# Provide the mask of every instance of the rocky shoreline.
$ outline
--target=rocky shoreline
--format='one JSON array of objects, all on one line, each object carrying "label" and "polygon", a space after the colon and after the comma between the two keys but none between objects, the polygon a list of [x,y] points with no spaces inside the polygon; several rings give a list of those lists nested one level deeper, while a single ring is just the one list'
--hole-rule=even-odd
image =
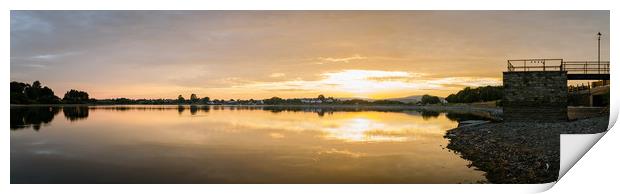
[{"label": "rocky shoreline", "polygon": [[608,115],[567,122],[549,123],[519,122],[497,122],[466,125],[447,131],[445,137],[451,140],[447,147],[457,152],[464,158],[471,161],[473,166],[485,172],[487,179],[490,183],[546,183],[556,181],[558,177],[560,160],[560,134],[582,134],[606,132],[608,125]]}]

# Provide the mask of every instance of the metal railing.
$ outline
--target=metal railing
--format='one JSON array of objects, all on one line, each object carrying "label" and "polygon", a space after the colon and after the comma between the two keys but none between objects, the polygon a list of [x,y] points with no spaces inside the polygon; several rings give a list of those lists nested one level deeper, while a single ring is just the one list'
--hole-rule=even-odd
[{"label": "metal railing", "polygon": [[564,72],[565,71],[570,74],[609,74],[610,62],[608,61],[600,61],[600,63],[597,61],[565,61],[562,68]]},{"label": "metal railing", "polygon": [[569,74],[609,74],[610,61],[565,61],[562,59],[520,59],[518,60],[508,60],[507,68],[509,72],[524,71],[565,71]]},{"label": "metal railing", "polygon": [[563,59],[521,59],[517,60],[508,60],[508,71],[561,71],[562,69]]},{"label": "metal railing", "polygon": [[583,83],[580,84],[582,85],[570,85],[568,86],[568,90],[569,94],[571,92],[578,92],[587,90],[588,92],[589,93],[590,93],[591,87],[588,81],[587,85]]}]

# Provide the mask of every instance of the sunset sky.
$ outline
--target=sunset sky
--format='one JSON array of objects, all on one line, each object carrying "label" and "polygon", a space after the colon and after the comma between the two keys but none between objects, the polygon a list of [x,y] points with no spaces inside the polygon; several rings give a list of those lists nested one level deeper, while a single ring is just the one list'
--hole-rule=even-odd
[{"label": "sunset sky", "polygon": [[467,86],[500,85],[502,73],[506,68],[506,60],[528,58],[562,58],[566,60],[596,60],[596,33],[600,31],[603,35],[601,42],[601,60],[609,61],[609,11],[11,11],[11,80],[25,82],[37,80],[50,87],[61,97],[69,88],[87,91],[93,98],[174,98],[181,93],[187,98],[192,93],[219,99],[259,99],[273,97],[315,97],[319,94],[337,97],[387,98],[427,94],[446,96]]}]

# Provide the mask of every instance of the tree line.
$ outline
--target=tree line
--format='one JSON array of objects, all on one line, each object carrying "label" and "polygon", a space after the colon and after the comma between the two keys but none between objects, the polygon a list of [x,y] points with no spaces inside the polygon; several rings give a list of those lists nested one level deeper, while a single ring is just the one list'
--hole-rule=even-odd
[{"label": "tree line", "polygon": [[13,81],[10,84],[10,104],[62,104],[60,103],[68,104],[79,104],[88,103],[92,102],[89,97],[88,93],[81,91],[73,89],[65,93],[64,97],[62,99],[55,95],[54,91],[50,88],[46,86],[42,86],[39,81],[35,81],[31,84]]},{"label": "tree line", "polygon": [[178,95],[177,99],[129,99],[125,98],[107,99],[103,99],[99,100],[91,99],[94,104],[110,105],[119,104],[130,104],[153,105],[175,105],[179,104],[198,105],[304,105],[311,104],[318,105],[316,104],[333,105],[417,105],[436,104],[441,103],[440,98],[436,96],[424,95],[421,101],[408,103],[390,100],[379,100],[371,101],[359,99],[342,100],[332,97],[325,97],[324,95],[320,95],[316,98],[294,98],[286,99],[278,97],[274,97],[266,99],[262,99],[258,100],[252,99],[245,100],[241,99],[212,99],[209,97],[199,97],[195,94],[191,94],[189,99],[187,99],[182,95]]},{"label": "tree line", "polygon": [[259,100],[251,99],[247,100],[237,99],[212,99],[208,97],[200,97],[195,94],[191,94],[188,100],[182,95],[178,95],[177,99],[130,99],[126,98],[98,99],[90,98],[88,92],[72,89],[67,91],[62,99],[55,95],[53,90],[46,86],[42,86],[40,82],[36,81],[31,84],[12,81],[11,84],[11,97],[10,95],[11,104],[96,104],[107,105],[130,104],[144,104],[161,105],[184,104],[207,105],[292,105],[315,104],[344,105],[419,105],[436,104],[441,103],[441,98],[436,96],[424,95],[419,102],[412,102],[408,103],[392,100],[376,100],[372,101],[368,100],[356,99],[343,100],[332,97],[326,97],[322,94],[315,98],[298,98],[284,99],[279,97],[275,97]]},{"label": "tree line", "polygon": [[287,105],[312,104],[317,104],[340,105],[418,105],[437,104],[441,103],[441,98],[436,96],[424,95],[419,102],[409,102],[409,103],[393,100],[376,100],[372,101],[360,99],[352,99],[344,100],[338,99],[331,97],[325,97],[322,95],[317,96],[319,97],[313,99],[301,98],[284,99],[279,97],[274,97],[267,99],[263,100],[263,104],[274,105]]},{"label": "tree line", "polygon": [[483,102],[501,100],[503,97],[503,86],[486,86],[482,87],[475,88],[467,87],[454,94],[449,95],[445,100],[451,103],[462,103]]}]

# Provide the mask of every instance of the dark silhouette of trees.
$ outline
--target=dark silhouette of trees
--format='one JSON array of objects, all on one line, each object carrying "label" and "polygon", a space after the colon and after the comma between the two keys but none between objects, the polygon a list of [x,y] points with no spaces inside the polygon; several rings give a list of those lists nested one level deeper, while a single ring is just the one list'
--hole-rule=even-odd
[{"label": "dark silhouette of trees", "polygon": [[25,88],[31,86],[28,84],[14,81],[10,83],[10,103],[13,104],[29,104],[29,100],[25,93]]},{"label": "dark silhouette of trees", "polygon": [[[398,101],[388,100],[378,100],[374,101],[370,104],[381,105],[405,105],[406,103]],[[370,103],[369,101],[368,103]]]},{"label": "dark silhouette of trees", "polygon": [[503,86],[486,86],[484,87],[473,88],[467,87],[460,91],[455,94],[452,94],[447,97],[446,100],[451,103],[463,103],[482,102],[498,100],[502,99],[503,95]]},{"label": "dark silhouette of trees", "polygon": [[54,93],[51,89],[46,86],[45,87],[41,87],[41,83],[39,81],[35,81],[32,85],[33,86],[25,88],[25,92],[28,97],[34,100],[33,104],[34,103],[41,104],[54,104],[59,103],[59,99]]},{"label": "dark silhouette of trees", "polygon": [[272,97],[272,98],[264,100],[265,105],[266,104],[275,105],[280,104],[284,104],[285,100],[281,98],[277,97]]},{"label": "dark silhouette of trees", "polygon": [[423,95],[420,102],[421,103],[426,105],[427,104],[436,104],[441,103],[441,99],[439,97],[435,96],[427,95]]},{"label": "dark silhouette of trees", "polygon": [[91,100],[97,104],[114,105],[125,105],[134,104],[153,105],[171,105],[178,104],[176,99],[133,99],[121,98],[117,98],[115,99],[103,99]]},{"label": "dark silhouette of trees", "polygon": [[200,101],[202,102],[200,103],[207,104],[210,102],[210,98],[208,97],[203,97]]},{"label": "dark silhouette of trees", "polygon": [[[85,91],[71,90],[64,94],[63,103],[68,104],[82,104],[86,103],[107,104],[184,104],[188,103],[193,104],[238,105],[258,105],[262,104],[273,105],[293,105],[316,104],[343,105],[416,105],[413,103],[406,103],[398,101],[388,100],[381,100],[371,101],[359,99],[342,100],[331,97],[325,97],[322,93],[316,98],[299,98],[285,99],[277,97],[273,97],[268,99],[258,100],[251,99],[247,100],[238,99],[222,100],[216,99],[212,100],[208,97],[199,98],[196,94],[191,94],[189,99],[187,100],[180,94],[177,99],[129,99],[125,98],[107,99],[91,99]],[[12,81],[10,87],[10,100],[11,104],[56,104],[61,103],[61,101],[49,87],[43,86],[38,80],[31,84]],[[445,99],[451,103],[462,103],[481,102],[499,100],[503,97],[503,86],[486,86],[475,88],[467,87],[455,94],[450,95]],[[424,95],[419,103],[424,104],[435,104],[443,102],[440,97],[428,95]],[[500,100],[497,105],[501,105]]]},{"label": "dark silhouette of trees", "polygon": [[70,91],[66,92],[64,96],[63,101],[66,104],[81,104],[90,103],[90,99],[88,93],[82,91],[71,89]]},{"label": "dark silhouette of trees", "polygon": [[56,104],[60,103],[60,98],[56,96],[52,90],[46,86],[42,87],[40,81],[35,81],[32,85],[24,83],[12,81],[10,87],[10,100],[11,104]]},{"label": "dark silhouette of trees", "polygon": [[[36,81],[31,85],[24,83],[12,81],[11,84],[11,104],[57,104],[61,103],[61,99],[54,94],[53,90],[46,86],[42,86],[40,82]],[[63,103],[72,104],[80,104],[87,103],[91,102],[88,93],[72,89],[65,94],[62,100]]]},{"label": "dark silhouette of trees", "polygon": [[196,96],[198,95],[192,93],[190,96],[190,103],[194,103],[192,104],[198,103],[200,99]]},{"label": "dark silhouette of trees", "polygon": [[181,95],[179,95],[177,99],[178,103],[180,104],[185,103],[185,98]]},{"label": "dark silhouette of trees", "polygon": [[345,100],[341,102],[342,104],[349,105],[363,105],[370,104],[370,102],[365,100],[357,99],[353,99],[349,100]]}]

